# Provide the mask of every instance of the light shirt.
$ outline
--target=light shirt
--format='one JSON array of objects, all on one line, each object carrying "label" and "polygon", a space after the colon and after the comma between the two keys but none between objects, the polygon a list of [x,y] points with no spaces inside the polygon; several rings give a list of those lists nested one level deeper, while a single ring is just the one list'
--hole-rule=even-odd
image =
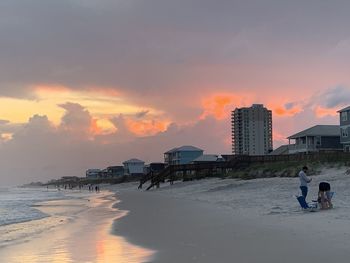
[{"label": "light shirt", "polygon": [[300,186],[307,186],[307,185],[310,181],[310,180],[306,175],[304,171],[303,170],[299,172]]}]

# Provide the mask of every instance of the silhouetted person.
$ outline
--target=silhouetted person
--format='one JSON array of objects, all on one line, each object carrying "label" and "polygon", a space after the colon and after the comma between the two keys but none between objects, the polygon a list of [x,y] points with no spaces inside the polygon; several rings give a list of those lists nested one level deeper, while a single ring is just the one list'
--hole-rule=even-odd
[{"label": "silhouetted person", "polygon": [[143,182],[143,178],[140,179],[140,185],[139,183],[138,189],[142,189]]}]

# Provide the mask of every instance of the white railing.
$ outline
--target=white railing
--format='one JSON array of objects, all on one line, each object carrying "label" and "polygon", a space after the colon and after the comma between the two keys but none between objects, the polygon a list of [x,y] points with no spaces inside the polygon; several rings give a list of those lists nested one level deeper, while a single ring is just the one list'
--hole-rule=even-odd
[{"label": "white railing", "polygon": [[288,145],[288,147],[289,153],[306,152],[311,151],[315,151],[317,150],[316,145],[297,144],[292,144]]}]

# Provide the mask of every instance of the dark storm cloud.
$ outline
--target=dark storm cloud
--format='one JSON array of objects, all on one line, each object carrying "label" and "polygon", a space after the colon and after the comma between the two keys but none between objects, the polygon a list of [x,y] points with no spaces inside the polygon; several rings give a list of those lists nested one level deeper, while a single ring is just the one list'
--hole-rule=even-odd
[{"label": "dark storm cloud", "polygon": [[[34,83],[56,83],[83,89],[86,85],[103,85],[123,88],[130,92],[140,93],[144,96],[152,96],[154,92],[164,91],[164,95],[172,92],[172,87],[185,88],[184,83],[191,81],[194,64],[229,64],[239,66],[241,62],[261,64],[267,59],[282,62],[292,55],[312,55],[335,45],[345,38],[344,25],[350,22],[347,11],[350,4],[343,1],[322,2],[318,1],[231,1],[187,0],[171,1],[157,0],[141,1],[137,0],[119,1],[102,0],[98,1],[73,1],[5,0],[0,2],[0,95],[14,96],[24,92],[27,85]],[[214,72],[205,77],[205,81],[216,76]],[[232,78],[220,75],[230,82]],[[335,19],[324,19],[331,16]]]}]

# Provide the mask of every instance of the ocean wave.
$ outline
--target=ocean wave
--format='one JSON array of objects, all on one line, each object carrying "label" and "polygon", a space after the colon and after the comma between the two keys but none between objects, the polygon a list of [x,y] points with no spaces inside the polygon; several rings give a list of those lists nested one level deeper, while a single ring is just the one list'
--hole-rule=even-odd
[{"label": "ocean wave", "polygon": [[90,194],[78,192],[68,192],[43,189],[20,189],[22,188],[6,189],[2,188],[0,192],[0,247],[7,246],[19,242],[24,242],[33,236],[50,229],[70,220],[73,220],[76,214],[88,208],[88,199],[83,199]]}]

